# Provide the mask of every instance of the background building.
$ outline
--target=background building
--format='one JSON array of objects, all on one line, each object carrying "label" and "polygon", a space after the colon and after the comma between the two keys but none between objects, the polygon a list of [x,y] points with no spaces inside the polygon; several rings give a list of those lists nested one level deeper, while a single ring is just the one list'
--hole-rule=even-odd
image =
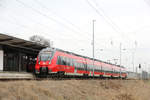
[{"label": "background building", "polygon": [[3,71],[27,71],[27,67],[29,64],[30,62],[35,63],[38,52],[42,49],[46,47],[46,46],[38,44],[34,42],[29,41],[22,39],[10,36],[3,34],[0,33],[0,70]]}]

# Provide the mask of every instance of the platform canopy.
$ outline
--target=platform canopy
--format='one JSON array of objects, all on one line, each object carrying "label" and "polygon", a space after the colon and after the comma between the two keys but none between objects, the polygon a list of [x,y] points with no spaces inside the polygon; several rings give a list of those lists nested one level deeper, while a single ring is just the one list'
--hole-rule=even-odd
[{"label": "platform canopy", "polygon": [[47,46],[43,45],[33,42],[18,38],[4,34],[0,33],[0,45],[5,45],[14,47],[28,50],[36,51],[37,52],[44,48],[47,48],[45,47]]}]

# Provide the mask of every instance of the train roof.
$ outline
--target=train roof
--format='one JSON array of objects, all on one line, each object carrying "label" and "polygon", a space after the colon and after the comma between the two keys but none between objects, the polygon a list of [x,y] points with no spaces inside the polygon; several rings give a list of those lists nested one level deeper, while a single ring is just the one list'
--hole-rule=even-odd
[{"label": "train roof", "polygon": [[[55,50],[63,52],[77,56],[90,59],[91,60],[93,60],[93,58],[92,58],[85,56],[81,55],[68,51],[63,50],[58,48],[46,48],[41,51],[54,51]],[[112,65],[123,68],[125,68],[125,67],[118,65],[117,65],[103,61],[98,59],[94,59],[95,62],[96,61],[103,62],[104,63]]]}]

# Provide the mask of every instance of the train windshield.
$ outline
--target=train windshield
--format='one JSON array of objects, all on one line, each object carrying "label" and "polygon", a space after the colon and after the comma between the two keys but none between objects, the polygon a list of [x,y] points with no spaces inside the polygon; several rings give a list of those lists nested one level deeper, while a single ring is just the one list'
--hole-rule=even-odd
[{"label": "train windshield", "polygon": [[39,61],[50,61],[52,57],[52,53],[50,52],[48,53],[40,53],[39,56]]}]

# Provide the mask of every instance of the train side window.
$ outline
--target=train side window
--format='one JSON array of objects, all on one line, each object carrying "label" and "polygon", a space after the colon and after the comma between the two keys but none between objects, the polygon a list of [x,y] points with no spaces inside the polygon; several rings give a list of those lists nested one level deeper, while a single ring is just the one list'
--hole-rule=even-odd
[{"label": "train side window", "polygon": [[80,69],[82,66],[80,62],[79,65]]},{"label": "train side window", "polygon": [[77,61],[77,68],[81,67],[80,66],[80,65]]},{"label": "train side window", "polygon": [[80,68],[80,63],[77,63],[77,68]]},{"label": "train side window", "polygon": [[57,64],[60,65],[61,65],[61,57],[59,56],[57,56]]},{"label": "train side window", "polygon": [[85,70],[85,67],[83,63],[81,63],[82,65],[82,69]]},{"label": "train side window", "polygon": [[69,62],[69,66],[71,66],[71,58],[68,58]]},{"label": "train side window", "polygon": [[71,58],[68,58],[68,66],[71,66]]},{"label": "train side window", "polygon": [[72,59],[72,65],[75,66],[75,61],[76,60]]},{"label": "train side window", "polygon": [[75,62],[75,67],[78,68],[78,64],[79,63]]},{"label": "train side window", "polygon": [[72,61],[70,57],[69,60],[69,65],[72,66]]},{"label": "train side window", "polygon": [[65,59],[66,65],[68,65],[68,58],[66,56]]},{"label": "train side window", "polygon": [[77,68],[77,64],[74,60],[74,67]]},{"label": "train side window", "polygon": [[63,58],[62,61],[62,65],[66,65],[67,64],[66,61],[66,57],[61,57]]},{"label": "train side window", "polygon": [[75,62],[74,64],[75,61],[76,60],[72,59],[72,66],[75,66]]},{"label": "train side window", "polygon": [[88,63],[87,68],[90,72],[91,67]]},{"label": "train side window", "polygon": [[84,70],[85,68],[83,63],[81,63],[81,69]]},{"label": "train side window", "polygon": [[70,61],[68,57],[66,57],[67,66],[70,66]]},{"label": "train side window", "polygon": [[83,64],[81,62],[80,64],[81,70],[83,68]]},{"label": "train side window", "polygon": [[84,69],[87,70],[87,64],[84,64]]},{"label": "train side window", "polygon": [[70,66],[73,66],[73,60],[74,59],[70,58]]},{"label": "train side window", "polygon": [[77,64],[74,60],[74,67],[77,68]]},{"label": "train side window", "polygon": [[87,64],[87,70],[90,71],[90,66],[91,65]]},{"label": "train side window", "polygon": [[80,69],[82,69],[82,63],[80,63]]},{"label": "train side window", "polygon": [[78,63],[78,66],[81,70],[81,63]]},{"label": "train side window", "polygon": [[99,72],[99,66],[96,65],[96,71]]},{"label": "train side window", "polygon": [[62,57],[60,56],[58,56],[57,60],[59,65],[62,65]]},{"label": "train side window", "polygon": [[77,63],[79,64],[79,68],[81,71],[82,68],[82,64],[81,63]]},{"label": "train side window", "polygon": [[63,65],[63,58],[64,57],[60,56],[60,64]]},{"label": "train side window", "polygon": [[97,70],[100,71],[100,66],[97,66]]},{"label": "train side window", "polygon": [[94,64],[94,70],[96,70],[96,66]]},{"label": "train side window", "polygon": [[101,64],[101,72],[103,72],[103,66]]}]

